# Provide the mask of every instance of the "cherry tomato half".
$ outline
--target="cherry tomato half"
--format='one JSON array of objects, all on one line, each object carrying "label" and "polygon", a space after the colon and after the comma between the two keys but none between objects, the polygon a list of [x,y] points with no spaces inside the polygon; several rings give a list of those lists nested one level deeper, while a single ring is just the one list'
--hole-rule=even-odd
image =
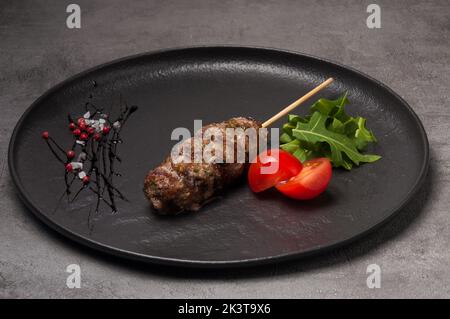
[{"label": "cherry tomato half", "polygon": [[[288,179],[299,174],[303,167],[301,162],[295,157],[286,151],[278,149],[273,149],[263,152],[257,157],[256,161],[250,165],[248,172],[248,180],[250,188],[254,192],[260,192],[274,186],[280,182]],[[268,172],[270,166],[273,165],[272,168],[276,168],[276,162],[278,162],[278,168],[273,172]],[[265,171],[261,170],[265,167]]]},{"label": "cherry tomato half", "polygon": [[332,168],[329,159],[325,158],[319,158],[310,160],[303,163],[303,168],[298,175],[292,177],[288,180],[279,183],[275,186],[280,192],[289,197],[302,200],[312,199],[322,193],[327,187],[330,181],[332,174]]}]

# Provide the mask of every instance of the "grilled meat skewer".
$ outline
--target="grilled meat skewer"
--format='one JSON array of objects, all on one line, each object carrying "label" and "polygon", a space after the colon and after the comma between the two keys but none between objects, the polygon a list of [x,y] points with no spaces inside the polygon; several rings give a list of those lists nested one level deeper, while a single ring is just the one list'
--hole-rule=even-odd
[{"label": "grilled meat skewer", "polygon": [[[201,206],[210,200],[222,190],[240,178],[245,170],[246,163],[217,163],[213,162],[187,163],[183,162],[175,164],[170,155],[164,160],[162,164],[149,172],[145,179],[144,186],[144,192],[153,207],[161,214],[174,214],[185,210],[190,211],[195,211],[201,208]],[[237,117],[226,121],[207,125],[202,127],[203,132],[211,128],[219,130],[224,138],[224,153],[223,158],[226,159],[226,154],[229,150],[225,145],[226,128],[241,128],[245,130],[249,128],[254,128],[257,133],[262,124],[250,118]],[[246,139],[245,144],[246,161],[248,161],[248,142]],[[196,140],[201,143],[202,147],[206,146],[210,141],[204,139],[200,141]],[[236,157],[236,145],[242,141],[235,140],[233,144],[235,148],[232,152]],[[185,141],[185,143],[196,143],[195,136]]]},{"label": "grilled meat skewer", "polygon": [[[174,163],[169,155],[160,166],[150,171],[145,179],[144,192],[153,207],[162,214],[171,214],[185,210],[196,211],[221,190],[237,180],[243,174],[246,164],[236,160],[232,163],[220,163],[220,161],[183,163]],[[223,122],[210,124],[202,128],[202,133],[211,127],[222,131],[222,136],[226,136],[226,128],[241,128],[245,130],[249,128],[259,129],[266,128],[279,119],[286,115],[305,101],[326,87],[333,82],[333,78],[329,78],[270,118],[262,124],[250,118],[238,117]],[[212,141],[201,139],[195,137],[186,140],[186,143],[205,146]],[[239,136],[234,142],[234,148],[245,143],[246,160],[248,160],[248,140],[242,141]],[[223,158],[227,158],[227,154],[232,155],[227,148],[227,144],[224,138],[223,152],[225,153]]]}]

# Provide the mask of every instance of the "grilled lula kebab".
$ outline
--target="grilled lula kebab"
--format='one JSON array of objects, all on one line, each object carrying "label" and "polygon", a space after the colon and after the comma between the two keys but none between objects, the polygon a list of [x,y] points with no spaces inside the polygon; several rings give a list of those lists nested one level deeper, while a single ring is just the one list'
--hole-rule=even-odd
[{"label": "grilled lula kebab", "polygon": [[[240,178],[245,171],[246,163],[235,162],[227,163],[203,160],[199,162],[191,161],[174,162],[171,156],[168,156],[159,166],[151,170],[147,175],[144,182],[144,192],[150,203],[158,213],[168,215],[184,211],[196,211],[220,192]],[[227,128],[239,128],[245,130],[251,128],[258,129],[267,127],[277,120],[290,112],[295,108],[330,84],[334,80],[330,78],[285,108],[265,122],[261,123],[253,119],[245,117],[236,117],[222,122],[210,124],[202,127],[202,133],[209,129],[215,129],[225,137]],[[197,135],[182,142],[184,143],[199,143],[204,147],[211,141],[203,138],[203,134]],[[250,159],[248,157],[248,144],[245,140],[245,157],[247,163]],[[223,152],[226,159],[226,153],[231,151],[224,142]],[[234,139],[234,145],[241,142]],[[232,155],[237,156],[234,148]],[[194,155],[192,150],[190,155],[192,159]]]}]

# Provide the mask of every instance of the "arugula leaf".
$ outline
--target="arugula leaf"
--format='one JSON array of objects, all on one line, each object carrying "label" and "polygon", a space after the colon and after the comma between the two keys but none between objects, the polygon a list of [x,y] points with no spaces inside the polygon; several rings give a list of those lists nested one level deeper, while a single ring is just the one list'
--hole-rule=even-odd
[{"label": "arugula leaf", "polygon": [[354,141],[343,134],[340,134],[327,129],[325,124],[328,118],[328,117],[318,112],[314,112],[309,122],[305,124],[305,123],[298,122],[296,127],[292,132],[293,136],[299,140],[311,143],[324,142],[330,145],[331,153],[331,160],[335,166],[346,166],[342,164],[345,161],[342,157],[342,153],[345,153],[349,159],[357,165],[362,162],[374,162],[381,157],[377,155],[364,155],[359,152]]},{"label": "arugula leaf", "polygon": [[284,144],[287,143],[291,142],[293,140],[291,136],[287,133],[283,133],[280,137],[280,143]]},{"label": "arugula leaf", "polygon": [[355,120],[357,123],[358,127],[355,132],[354,137],[355,143],[356,143],[359,150],[361,150],[365,149],[370,142],[377,142],[376,138],[372,132],[366,128],[365,123],[366,125],[366,119],[365,119],[361,117],[357,117]]},{"label": "arugula leaf", "polygon": [[369,143],[377,142],[375,136],[366,126],[366,119],[359,116],[355,117],[349,116],[345,111],[345,107],[349,102],[346,94],[335,100],[320,99],[311,106],[309,115],[302,117],[295,115],[289,115],[288,122],[283,127],[284,133],[280,136],[281,148],[291,153],[301,161],[317,157],[329,157],[334,167],[342,167],[349,170],[355,165],[373,162],[381,158],[379,155],[369,154],[362,154],[361,151],[365,150]]},{"label": "arugula leaf", "polygon": [[349,116],[345,113],[344,108],[345,105],[349,104],[349,101],[347,97],[347,93],[336,100],[329,100],[322,98],[313,104],[310,109],[312,111],[310,112],[319,111],[321,114],[336,118],[342,122],[346,122],[348,120]]}]

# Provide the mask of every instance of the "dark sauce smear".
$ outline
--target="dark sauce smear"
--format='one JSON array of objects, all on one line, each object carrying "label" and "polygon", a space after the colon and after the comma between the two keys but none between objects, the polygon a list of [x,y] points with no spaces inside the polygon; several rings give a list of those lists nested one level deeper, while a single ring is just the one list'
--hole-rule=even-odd
[{"label": "dark sauce smear", "polygon": [[[63,147],[46,131],[41,134],[51,152],[64,169],[65,190],[62,197],[66,196],[69,203],[74,202],[81,193],[85,191],[93,192],[96,196],[95,212],[98,213],[102,203],[108,206],[113,214],[117,211],[117,200],[128,200],[114,185],[114,178],[122,175],[116,171],[117,162],[121,162],[118,152],[118,145],[123,142],[120,133],[130,116],[137,110],[137,106],[129,106],[120,99],[120,110],[118,116],[113,119],[105,112],[104,108],[98,107],[92,102],[93,94],[90,94],[84,106],[84,113],[80,116],[75,117],[70,114],[68,116],[68,130],[73,137],[73,143],[67,148]],[[97,81],[91,81],[94,88],[98,86]]]}]

